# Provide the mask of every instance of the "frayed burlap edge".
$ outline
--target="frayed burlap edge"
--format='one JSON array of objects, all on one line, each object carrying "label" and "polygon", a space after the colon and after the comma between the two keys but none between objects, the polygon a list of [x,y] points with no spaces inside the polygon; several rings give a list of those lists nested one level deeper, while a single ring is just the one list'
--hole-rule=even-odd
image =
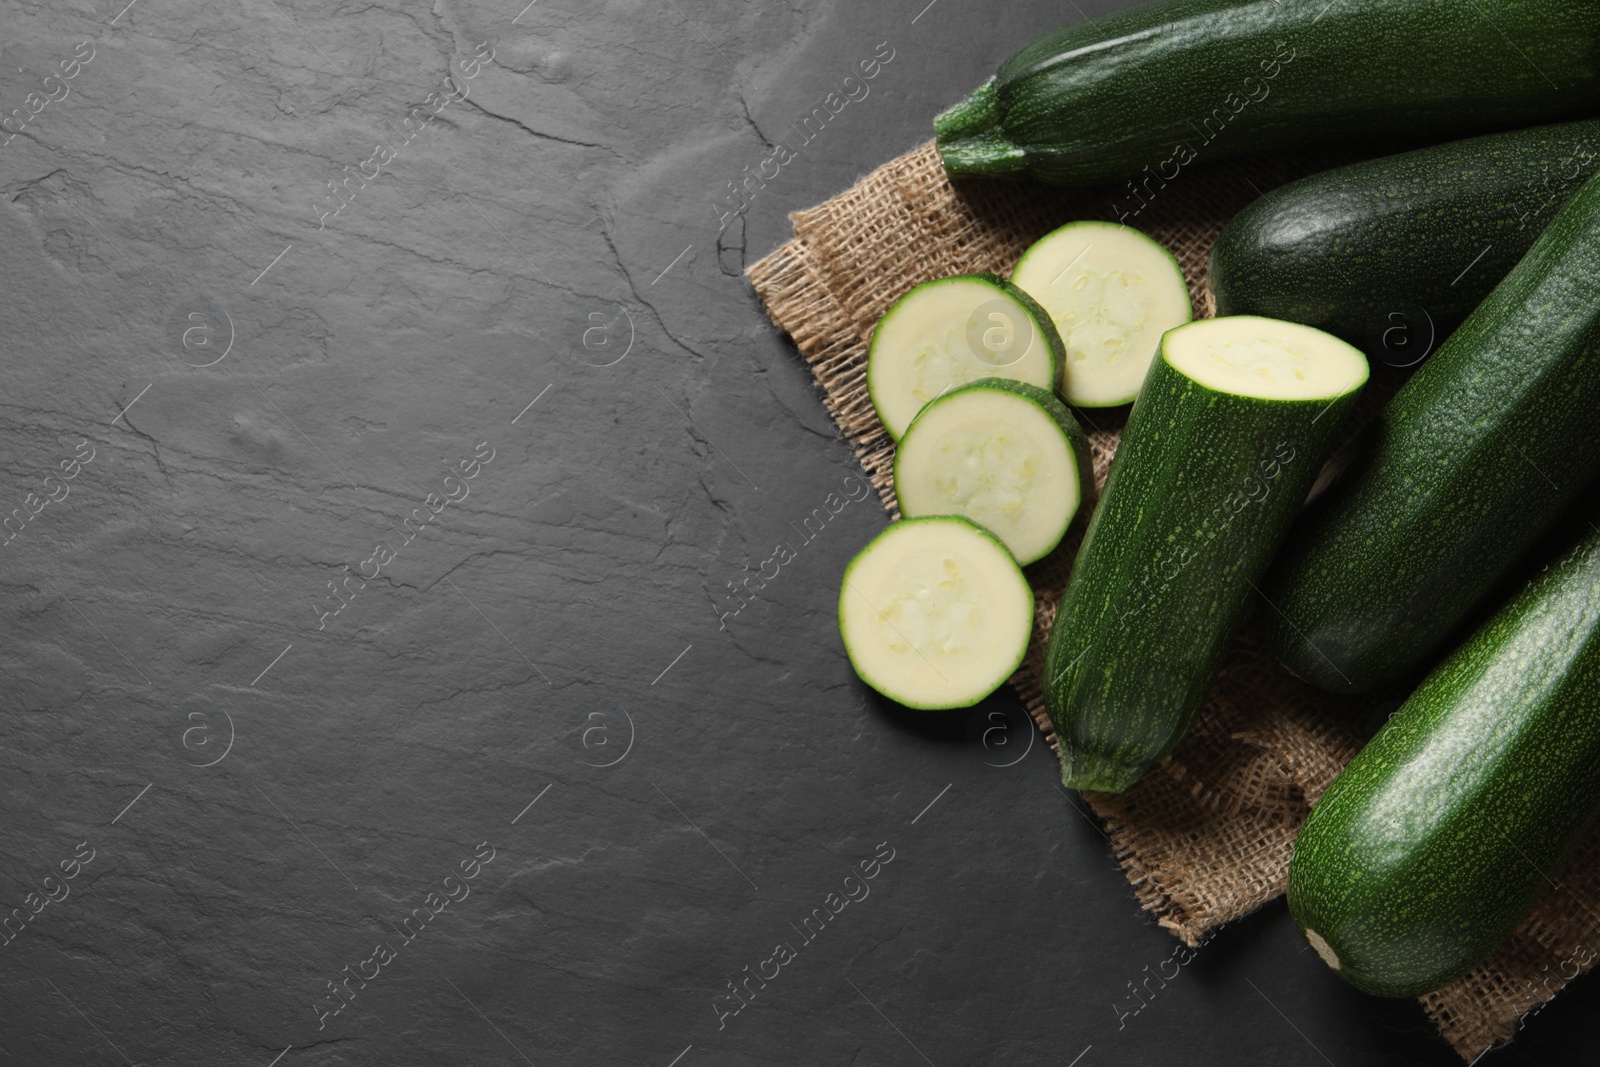
[{"label": "frayed burlap edge", "polygon": [[[978,270],[1007,274],[1021,251],[1048,230],[1075,219],[1125,217],[1175,252],[1189,282],[1197,316],[1213,313],[1204,260],[1223,222],[1263,190],[1342,160],[1330,158],[1268,161],[1211,167],[1167,184],[1149,177],[1121,192],[1116,205],[1025,183],[948,182],[930,142],[887,163],[823,204],[790,215],[796,235],[746,272],[773,322],[791,337],[814,375],[827,410],[850,442],[891,516],[899,518],[892,482],[893,444],[876,418],[865,388],[866,353],[872,327],[891,302],[922,280]],[[1237,641],[1205,711],[1179,749],[1123,794],[1084,794],[1141,905],[1163,926],[1191,946],[1282,894],[1293,840],[1311,805],[1359,748],[1358,727],[1369,707],[1316,694],[1277,666],[1250,624]],[[1589,839],[1563,872],[1560,881],[1493,959],[1454,984],[1420,999],[1444,1038],[1467,1061],[1513,1038],[1521,1020],[1597,960],[1586,947],[1600,895],[1600,838]],[[1012,683],[1053,750],[1056,743],[1040,687],[1044,641],[1084,524],[1080,521],[1057,552],[1027,569],[1037,602],[1033,641]],[[1081,412],[1091,438],[1096,484],[1102,486],[1120,431],[1121,412]],[[1361,406],[1369,414],[1392,392],[1375,378]]]}]

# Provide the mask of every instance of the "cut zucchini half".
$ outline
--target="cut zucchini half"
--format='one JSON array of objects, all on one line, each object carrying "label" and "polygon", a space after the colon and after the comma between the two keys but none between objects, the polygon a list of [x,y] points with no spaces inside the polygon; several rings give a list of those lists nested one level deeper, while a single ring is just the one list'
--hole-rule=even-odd
[{"label": "cut zucchini half", "polygon": [[1169,331],[1130,414],[1060,602],[1044,654],[1044,704],[1053,721],[1066,787],[1111,792],[1123,791],[1179,744],[1202,709],[1268,566],[1281,546],[1369,373],[1361,351],[1311,327],[1254,317],[1197,320]]},{"label": "cut zucchini half", "polygon": [[983,377],[1007,377],[1048,389],[1057,381],[1062,354],[1061,342],[1045,310],[1019,288],[992,274],[974,274],[935,280],[916,286],[899,299],[878,322],[870,344],[867,372],[868,393],[879,417],[892,438],[898,441],[923,406],[946,392]]},{"label": "cut zucchini half", "polygon": [[868,544],[846,568],[839,598],[839,626],[845,649],[858,676],[879,693],[907,707],[930,710],[969,707],[993,692],[1016,671],[1026,651],[1033,624],[1034,596],[1020,568],[1000,541],[978,526],[960,517],[933,517],[895,522]]},{"label": "cut zucchini half", "polygon": [[895,487],[901,513],[907,518],[941,515],[960,515],[985,528],[1002,541],[1021,565],[1035,562],[1056,548],[1093,486],[1087,437],[1066,406],[1046,389],[1005,379],[988,378],[957,389],[925,406],[900,441],[894,464]]},{"label": "cut zucchini half", "polygon": [[1037,241],[1023,254],[1012,273],[1012,282],[1038,301],[1047,311],[1066,349],[1059,389],[1069,402],[1082,407],[1113,407],[1134,401],[1165,331],[1193,320],[1190,294],[1179,263],[1166,248],[1134,228],[1111,223],[1084,221],[1065,225]]}]

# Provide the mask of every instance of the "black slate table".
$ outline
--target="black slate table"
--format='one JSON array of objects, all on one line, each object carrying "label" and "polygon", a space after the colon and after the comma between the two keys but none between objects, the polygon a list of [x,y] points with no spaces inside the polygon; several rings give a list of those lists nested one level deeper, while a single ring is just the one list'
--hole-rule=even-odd
[{"label": "black slate table", "polygon": [[[431,4],[70,0],[8,6],[0,56],[5,502],[1,854],[0,1059],[17,1065],[714,1064],[1452,1064],[1417,1006],[1361,997],[1308,955],[1279,905],[1226,930],[1192,959],[1140,912],[1103,839],[1009,699],[966,713],[910,715],[876,698],[853,677],[833,624],[839,572],[884,522],[791,347],[764,318],[741,271],[788,236],[785,212],[814,204],[929,135],[929,120],[1037,31],[1113,4],[627,2],[436,0]],[[1586,981],[1547,1008],[1499,1063],[1590,1063],[1600,986]],[[803,143],[750,200],[729,193],[780,142]],[[832,92],[848,99],[811,137],[798,126]]]}]

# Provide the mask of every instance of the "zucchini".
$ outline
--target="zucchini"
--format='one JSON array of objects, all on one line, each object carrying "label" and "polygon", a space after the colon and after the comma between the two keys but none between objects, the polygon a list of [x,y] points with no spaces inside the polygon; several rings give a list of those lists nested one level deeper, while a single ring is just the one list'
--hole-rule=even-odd
[{"label": "zucchini", "polygon": [[925,406],[900,441],[894,461],[894,485],[901,513],[908,518],[935,515],[962,515],[986,529],[1002,541],[1020,564],[1029,564],[1049,554],[1062,539],[1085,498],[1094,494],[1089,441],[1068,408],[1047,390],[1006,379],[987,378],[951,392]]},{"label": "zucchini", "polygon": [[1310,488],[1351,402],[1367,380],[1368,366],[1359,350],[1310,327],[1253,317],[1198,320],[1167,333],[1129,420],[1060,604],[1045,653],[1045,705],[1055,724],[1066,786],[1120,792],[1177,745],[1202,707],[1221,660],[1242,622],[1254,588]]},{"label": "zucchini", "polygon": [[1594,114],[1600,102],[1600,1],[1588,0],[1330,0],[1160,0],[1075,23],[1034,40],[1003,63],[994,77],[934,121],[940,155],[950,177],[1025,175],[1062,185],[1128,184],[1126,219],[1194,163],[1345,141],[1372,143],[1435,140]]},{"label": "zucchini", "polygon": [[[1367,347],[1369,355],[1422,356],[1431,336],[1441,340],[1455,329],[1527,252],[1542,231],[1587,178],[1600,171],[1600,120],[1586,120],[1473,138],[1337,168],[1280,187],[1251,204],[1225,226],[1211,252],[1209,276],[1219,315],[1255,314],[1308,324]],[[1411,326],[1427,332],[1413,337]]]},{"label": "zucchini", "polygon": [[869,398],[890,436],[898,441],[924,404],[954,388],[985,377],[1005,376],[1049,390],[1057,382],[1062,358],[1061,341],[1047,313],[1020,288],[992,274],[973,274],[933,280],[914,287],[893,304],[877,323],[870,342],[866,375]]},{"label": "zucchini", "polygon": [[1069,402],[1084,407],[1116,406],[1133,402],[1164,332],[1192,319],[1192,306],[1187,284],[1177,259],[1166,248],[1134,228],[1104,222],[1082,221],[1067,224],[1037,241],[1020,257],[1010,280],[1040,303],[1050,316],[1065,347],[1060,390]]},{"label": "zucchini", "polygon": [[1328,788],[1300,831],[1288,871],[1290,913],[1318,954],[1349,982],[1370,993],[1407,998],[1439,988],[1483,961],[1527,914],[1600,810],[1600,533],[1590,533],[1438,667]]},{"label": "zucchini", "polygon": [[1374,428],[1372,445],[1308,511],[1263,589],[1274,610],[1266,614],[1268,640],[1285,667],[1320,688],[1337,693],[1369,692],[1409,680],[1422,672],[1530,548],[1600,475],[1600,182],[1591,178],[1565,206],[1523,260],[1384,408]]},{"label": "zucchini", "polygon": [[991,533],[960,517],[934,517],[893,522],[858,554],[845,570],[838,605],[839,628],[849,659],[860,678],[883,695],[913,709],[946,709],[972,706],[998,688],[1020,666],[1033,627],[1034,593],[1011,555]]}]

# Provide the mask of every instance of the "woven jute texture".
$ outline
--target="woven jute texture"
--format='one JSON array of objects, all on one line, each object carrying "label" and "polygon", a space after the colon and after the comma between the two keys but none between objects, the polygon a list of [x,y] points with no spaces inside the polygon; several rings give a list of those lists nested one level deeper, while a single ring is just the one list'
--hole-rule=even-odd
[{"label": "woven jute texture", "polygon": [[[1205,278],[1206,255],[1224,222],[1261,192],[1344,159],[1260,160],[1183,173],[1164,186],[1157,178],[1122,191],[1117,210],[1109,202],[1026,182],[948,181],[931,141],[889,162],[823,204],[791,215],[795,236],[747,271],[774,324],[791,336],[819,385],[825,405],[852,444],[891,515],[898,517],[892,482],[893,446],[870,405],[865,383],[867,347],[874,324],[891,303],[917,283],[953,274],[986,271],[1007,275],[1020,254],[1041,234],[1074,219],[1125,218],[1175,252],[1188,280],[1197,316],[1211,315],[1214,306]],[[1240,634],[1197,726],[1177,750],[1122,795],[1085,793],[1143,907],[1184,942],[1196,946],[1212,929],[1239,918],[1283,893],[1292,842],[1310,807],[1359,747],[1374,701],[1331,699],[1298,682],[1274,662],[1252,623]],[[1597,950],[1587,949],[1600,896],[1600,838],[1590,837],[1528,920],[1487,964],[1421,1001],[1444,1037],[1465,1060],[1511,1039],[1522,1017],[1595,962]],[[1044,643],[1084,524],[1080,521],[1057,552],[1027,569],[1038,600],[1032,645],[1012,683],[1052,747],[1054,742],[1040,684]],[[1097,484],[1102,485],[1120,433],[1122,412],[1086,412]],[[1351,426],[1371,417],[1398,384],[1376,370]]]}]

